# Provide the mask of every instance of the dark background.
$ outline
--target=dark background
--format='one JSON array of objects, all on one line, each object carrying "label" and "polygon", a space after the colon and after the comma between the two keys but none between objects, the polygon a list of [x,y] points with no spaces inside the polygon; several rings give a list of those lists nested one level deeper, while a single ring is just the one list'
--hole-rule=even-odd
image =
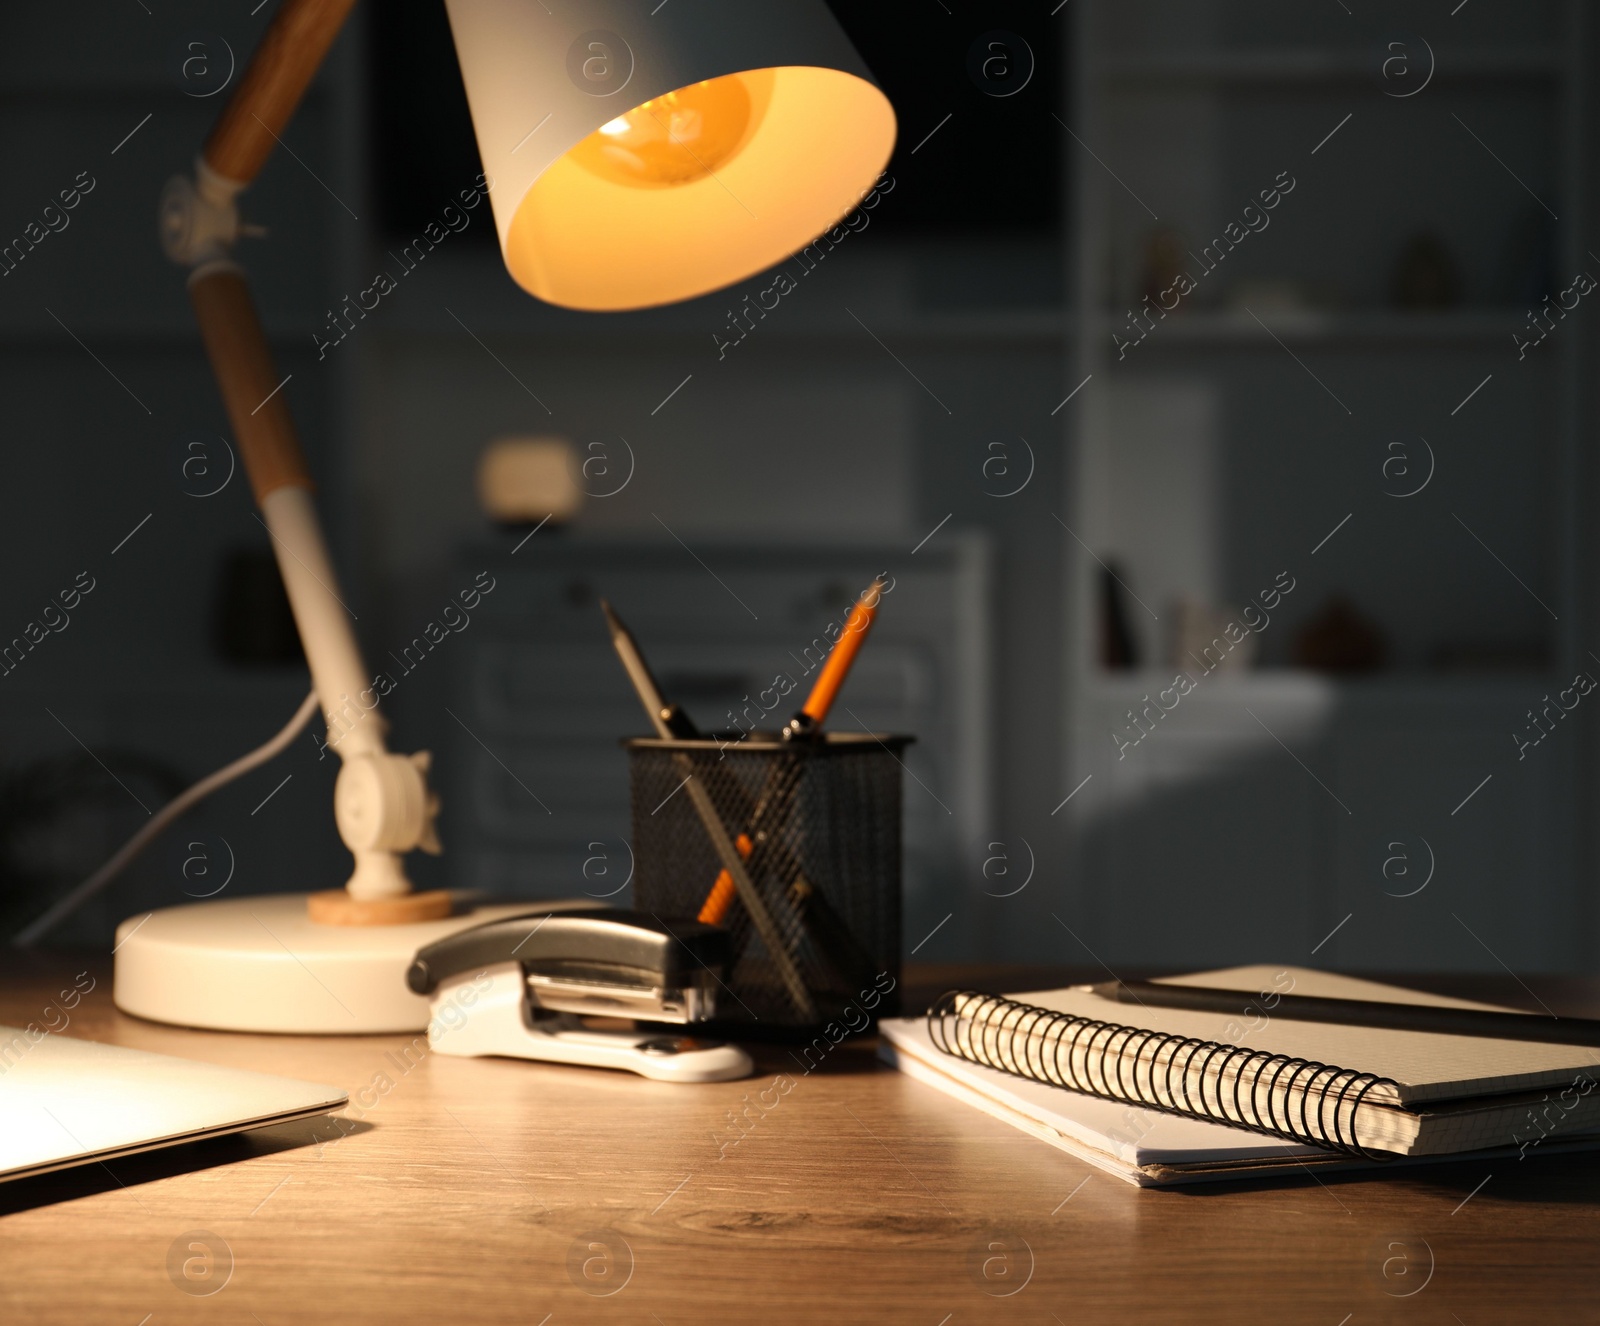
[{"label": "dark background", "polygon": [[[1515,735],[1594,656],[1589,300],[1519,360],[1514,337],[1543,298],[1592,270],[1592,34],[1581,6],[1189,4],[837,2],[834,7],[898,109],[895,193],[777,318],[723,363],[714,350],[731,295],[638,315],[582,315],[536,305],[504,275],[486,216],[443,247],[369,320],[320,360],[312,332],[479,171],[442,3],[362,5],[244,209],[269,235],[243,244],[369,658],[401,646],[486,564],[508,570],[492,611],[393,697],[394,747],[438,751],[449,855],[417,864],[417,878],[546,896],[582,890],[593,843],[626,840],[626,770],[614,743],[638,724],[594,629],[593,594],[633,592],[635,621],[709,726],[747,683],[821,628],[882,556],[917,579],[853,696],[861,725],[917,728],[907,784],[906,948],[921,956],[1196,966],[1275,958],[1351,967],[1578,970],[1595,964],[1590,701],[1529,750]],[[0,284],[0,408],[11,480],[0,493],[0,634],[16,633],[83,570],[97,582],[71,621],[0,682],[0,915],[13,930],[101,860],[166,796],[271,735],[307,689],[242,475],[207,497],[186,460],[229,430],[153,217],[162,182],[191,161],[220,105],[186,60],[243,60],[274,11],[127,4],[86,25],[57,10],[15,16],[0,63],[3,229],[15,234],[83,170],[96,180],[70,221]],[[62,935],[103,942],[121,916],[203,893],[334,887],[348,870],[331,821],[332,767],[308,736],[178,828]],[[633,449],[636,481],[527,543],[484,520],[473,491],[474,462],[493,437],[532,434]],[[1210,675],[1136,747],[1129,724],[1171,680],[1179,599],[1234,612],[1282,573],[1295,581],[1244,673]],[[1199,252],[1285,171],[1297,181],[1270,219],[1123,359],[1130,310],[1164,287],[1164,247]],[[1022,89],[979,85],[971,57],[999,31],[1033,70]],[[1434,459],[1427,487],[1401,497],[1422,438]],[[685,550],[750,599],[752,627]]]}]

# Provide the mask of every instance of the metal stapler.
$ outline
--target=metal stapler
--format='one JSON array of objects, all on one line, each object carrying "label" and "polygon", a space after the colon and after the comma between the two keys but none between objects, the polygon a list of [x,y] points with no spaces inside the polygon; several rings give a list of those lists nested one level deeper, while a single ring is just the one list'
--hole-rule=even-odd
[{"label": "metal stapler", "polygon": [[591,1030],[579,1021],[581,1015],[685,1024],[713,1017],[720,977],[730,955],[728,932],[693,921],[666,923],[654,916],[618,909],[596,908],[566,911],[537,911],[463,930],[418,950],[406,976],[411,991],[432,998],[428,1042],[435,1053],[464,1056],[502,1056],[628,1070],[664,1082],[707,1082],[739,1079],[752,1073],[752,1059],[737,1046],[651,1030]]}]

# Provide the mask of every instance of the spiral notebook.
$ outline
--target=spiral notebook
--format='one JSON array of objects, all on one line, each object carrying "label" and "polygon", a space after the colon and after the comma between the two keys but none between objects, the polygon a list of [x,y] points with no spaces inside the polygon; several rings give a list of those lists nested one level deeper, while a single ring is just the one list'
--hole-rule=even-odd
[{"label": "spiral notebook", "polygon": [[911,1076],[1134,1183],[1150,1186],[1308,1169],[1356,1167],[1472,1155],[1517,1155],[1600,1145],[1600,1049],[1293,1021],[1270,1013],[1271,991],[1332,998],[1367,999],[1482,1009],[1493,1007],[1306,969],[1262,966],[1169,977],[1175,983],[1264,992],[1234,1015],[1116,1004],[1084,990],[1037,991],[1008,997],[957,996],[944,1003],[944,1017],[881,1021],[880,1057]]}]

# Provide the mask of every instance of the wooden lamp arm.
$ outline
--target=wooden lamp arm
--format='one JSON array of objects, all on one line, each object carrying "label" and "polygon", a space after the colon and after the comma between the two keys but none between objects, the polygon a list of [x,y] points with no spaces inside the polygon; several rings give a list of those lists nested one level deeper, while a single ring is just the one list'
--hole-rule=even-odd
[{"label": "wooden lamp arm", "polygon": [[290,485],[312,490],[313,484],[250,291],[242,270],[230,261],[215,261],[196,269],[189,281],[190,297],[212,367],[258,504],[279,488]]},{"label": "wooden lamp arm", "polygon": [[[189,283],[191,299],[258,504],[279,488],[293,486],[311,490],[313,485],[246,280],[240,267],[214,251],[190,256],[196,264]],[[255,180],[353,7],[356,0],[284,0],[251,58],[242,79],[212,129],[201,155],[202,183],[220,187],[230,197]]]},{"label": "wooden lamp arm", "polygon": [[255,498],[271,538],[328,728],[328,744],[343,758],[384,753],[384,722],[375,708],[369,711],[354,706],[369,682],[310,497],[313,485],[244,273],[232,261],[215,260],[197,268],[188,281],[191,301]]},{"label": "wooden lamp arm", "polygon": [[285,0],[256,49],[243,78],[213,128],[201,155],[206,165],[219,176],[240,186],[249,185],[259,174],[354,5],[355,0]]},{"label": "wooden lamp arm", "polygon": [[366,671],[311,495],[313,487],[278,374],[243,271],[227,256],[239,227],[233,199],[260,171],[353,6],[355,0],[284,0],[197,162],[196,182],[174,181],[163,200],[162,231],[169,255],[193,268],[188,286],[203,340],[273,547],[328,728],[328,742],[343,762],[335,788],[335,818],[357,866],[345,889],[311,895],[311,919],[336,924],[392,924],[448,915],[452,901],[444,892],[413,894],[400,857],[414,848],[438,852],[433,822],[438,802],[427,787],[428,756],[389,754],[370,674]]}]

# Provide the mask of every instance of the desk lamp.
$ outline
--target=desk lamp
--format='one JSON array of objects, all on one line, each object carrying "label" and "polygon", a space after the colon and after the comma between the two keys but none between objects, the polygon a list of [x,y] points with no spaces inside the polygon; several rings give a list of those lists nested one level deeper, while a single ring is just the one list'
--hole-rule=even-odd
[{"label": "desk lamp", "polygon": [[[625,310],[686,300],[765,270],[837,222],[862,198],[887,162],[897,133],[893,110],[822,0],[446,0],[504,260],[513,279],[533,296],[574,310]],[[356,864],[342,890],[212,901],[131,917],[117,932],[115,998],[124,1010],[161,1021],[231,1030],[362,1033],[423,1028],[428,1004],[405,987],[404,972],[415,950],[455,930],[526,910],[526,905],[468,906],[445,891],[413,892],[403,860],[412,849],[438,853],[428,754],[392,754],[312,500],[312,483],[244,273],[229,254],[241,229],[236,199],[259,174],[355,0],[284,0],[197,160],[194,177],[170,181],[161,203],[161,232],[168,255],[190,268],[189,294],[262,518],[269,531],[339,768],[334,797],[337,827]]]}]

